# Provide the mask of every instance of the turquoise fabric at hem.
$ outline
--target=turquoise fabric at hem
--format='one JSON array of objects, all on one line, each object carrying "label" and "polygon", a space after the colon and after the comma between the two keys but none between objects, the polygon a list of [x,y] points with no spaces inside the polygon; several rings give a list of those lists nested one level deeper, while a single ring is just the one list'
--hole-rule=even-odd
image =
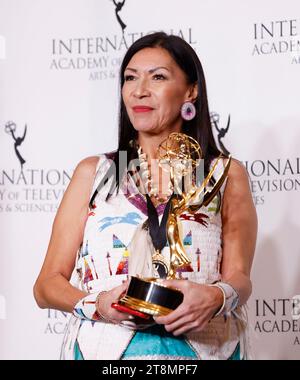
[{"label": "turquoise fabric at hem", "polygon": [[[163,326],[155,325],[145,330],[137,332],[124,353],[121,359],[129,359],[132,357],[136,357],[153,356],[170,357],[188,359],[197,359],[197,356],[191,347],[185,340],[183,336],[176,337],[166,331]],[[234,352],[228,360],[241,360],[240,355],[240,344],[238,344]]]},{"label": "turquoise fabric at hem", "polygon": [[238,344],[234,352],[228,360],[241,360],[240,353],[240,344]]},{"label": "turquoise fabric at hem", "polygon": [[196,359],[197,357],[195,353],[182,336],[176,337],[166,331],[163,326],[155,325],[145,330],[137,332],[131,341],[123,355],[122,359],[126,358],[144,356],[165,356],[177,358],[180,357],[190,359]]},{"label": "turquoise fabric at hem", "polygon": [[[188,359],[197,359],[196,354],[182,336],[176,337],[169,333],[161,326],[157,325],[149,328],[143,331],[138,331],[133,338],[123,355],[121,359],[130,359],[131,357],[154,356],[170,357]],[[78,343],[76,339],[74,347],[74,360],[84,360]],[[240,345],[238,344],[233,354],[228,360],[241,360],[240,355]]]},{"label": "turquoise fabric at hem", "polygon": [[74,360],[84,360],[84,359],[80,350],[79,345],[77,341],[77,339],[74,346]]}]

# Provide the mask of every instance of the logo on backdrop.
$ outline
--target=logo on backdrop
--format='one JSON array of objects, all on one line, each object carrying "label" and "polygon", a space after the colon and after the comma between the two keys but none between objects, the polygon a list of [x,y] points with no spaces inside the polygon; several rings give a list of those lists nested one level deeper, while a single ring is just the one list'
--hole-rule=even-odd
[{"label": "logo on backdrop", "polygon": [[[105,34],[93,36],[81,36],[53,38],[51,44],[50,70],[54,72],[72,71],[81,72],[87,75],[89,80],[114,80],[118,75],[120,66],[125,52],[136,40],[154,31],[150,30],[138,31],[128,27],[133,24],[134,19],[128,20],[123,19],[122,11],[126,5],[125,1],[111,0],[110,13],[106,15],[102,13],[102,17],[108,19],[113,18],[113,22],[109,27],[109,34]],[[192,46],[197,43],[194,37],[192,27],[177,27],[165,30],[166,33],[178,36],[182,38]],[[163,28],[157,25],[157,30],[162,30]]]},{"label": "logo on backdrop", "polygon": [[17,157],[19,161],[21,166],[21,170],[23,170],[23,166],[26,161],[25,160],[20,153],[18,148],[23,142],[25,138],[27,130],[27,125],[25,124],[23,135],[22,137],[16,137],[15,133],[16,131],[17,126],[15,125],[17,124],[12,121],[8,121],[5,125],[5,132],[11,135],[13,139],[14,143],[14,150]]},{"label": "logo on backdrop", "polygon": [[124,23],[119,15],[119,13],[122,9],[125,3],[125,0],[119,2],[114,0],[112,0],[115,6],[115,13],[118,23],[119,23],[122,30],[123,35],[124,33],[124,31],[127,25]]},{"label": "logo on backdrop", "polygon": [[[81,37],[52,39],[52,43],[50,69],[57,72],[73,70],[74,71],[88,73],[89,80],[109,80],[118,77],[119,70],[124,53],[135,41],[150,32],[128,32],[125,34],[123,29],[123,33],[118,34],[93,37]],[[166,30],[167,33],[178,36],[184,39],[191,45],[196,44],[191,28],[184,29],[176,29]]]},{"label": "logo on backdrop", "polygon": [[210,115],[211,122],[212,124],[215,128],[217,132],[217,137],[220,149],[221,149],[221,151],[227,155],[231,154],[230,153],[226,148],[222,140],[228,132],[230,124],[230,115],[228,116],[227,123],[225,128],[220,127],[219,122],[220,118],[219,114],[215,112],[211,112]]},{"label": "logo on backdrop", "polygon": [[57,335],[64,334],[67,328],[68,317],[69,315],[68,313],[56,310],[48,309],[47,312],[47,321],[46,326],[44,330],[44,334],[48,334]]},{"label": "logo on backdrop", "polygon": [[[300,157],[292,157],[286,158],[269,159],[265,160],[261,159],[242,161],[250,177],[250,185],[254,202],[256,206],[265,204],[267,197],[271,194],[281,193],[284,192],[288,193],[300,190]],[[212,125],[216,133],[216,137],[218,141],[219,149],[228,155],[230,152],[226,147],[223,140],[227,135],[230,125],[231,119],[229,114],[227,118],[227,122],[225,126],[221,126],[220,119],[220,115],[216,112],[211,112],[210,115]]]},{"label": "logo on backdrop", "polygon": [[[18,133],[17,124],[13,121],[6,122],[2,131],[10,136],[7,140],[8,151],[13,157],[11,166],[6,168],[1,167],[0,174],[0,212],[5,212],[9,213],[16,212],[56,212],[61,199],[70,180],[71,176],[66,170],[53,168],[49,169],[45,168],[36,168],[28,167],[27,161],[19,150],[27,136],[27,123],[21,134]],[[14,151],[13,153],[11,147],[12,141],[14,146]],[[26,169],[24,166],[26,161]]]},{"label": "logo on backdrop", "polygon": [[283,193],[281,192],[289,193],[300,190],[300,157],[292,157],[290,158],[283,158],[264,160],[257,159],[252,161],[248,160],[243,162],[251,179],[250,184],[255,205],[263,205],[270,194]]},{"label": "logo on backdrop", "polygon": [[300,295],[289,298],[267,299],[255,299],[255,315],[256,319],[255,324],[254,331],[259,334],[280,334],[281,337],[284,334],[288,334],[292,336],[291,345],[295,345],[300,346],[300,320],[299,316],[300,304]]},{"label": "logo on backdrop", "polygon": [[252,34],[253,32],[254,45],[252,48],[252,56],[269,56],[267,55],[287,56],[291,64],[300,64],[300,40],[298,36],[300,35],[300,19],[285,19],[281,20],[272,20],[261,23],[254,23]]}]

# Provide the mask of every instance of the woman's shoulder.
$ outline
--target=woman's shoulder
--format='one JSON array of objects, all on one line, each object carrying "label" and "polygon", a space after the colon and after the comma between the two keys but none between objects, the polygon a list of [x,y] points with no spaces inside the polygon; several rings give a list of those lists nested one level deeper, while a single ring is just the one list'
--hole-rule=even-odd
[{"label": "woman's shoulder", "polygon": [[[210,164],[210,168],[211,170],[214,166],[216,170],[216,172],[220,171],[222,173],[227,164],[229,163],[228,173],[228,177],[247,177],[248,179],[248,174],[246,169],[242,162],[236,158],[231,156],[230,158],[226,156],[222,155],[219,156],[212,159]],[[229,162],[230,159],[230,164]]]},{"label": "woman's shoulder", "polygon": [[246,198],[247,202],[252,200],[250,181],[250,178],[246,169],[243,163],[239,160],[232,157],[230,165],[226,184],[225,193],[230,202],[238,203],[242,204],[242,203]]},{"label": "woman's shoulder", "polygon": [[215,172],[215,178],[218,178],[222,176],[227,165],[229,164],[228,170],[224,184],[222,187],[226,194],[231,193],[230,189],[238,190],[245,189],[248,193],[249,183],[249,176],[245,167],[241,161],[234,157],[228,158],[230,157],[223,157],[215,158],[211,164],[211,169],[216,163]]},{"label": "woman's shoulder", "polygon": [[113,159],[114,155],[115,152],[107,152],[105,153],[101,153],[83,158],[77,165],[75,171],[81,174],[87,175],[89,176],[96,173],[102,163],[106,162],[105,161]]},{"label": "woman's shoulder", "polygon": [[[228,174],[228,178],[234,179],[247,180],[249,179],[247,171],[245,167],[241,161],[236,158],[233,158],[232,156]],[[224,164],[226,164],[228,158],[224,159]]]},{"label": "woman's shoulder", "polygon": [[77,174],[81,174],[88,175],[93,174],[96,170],[98,164],[101,159],[102,158],[98,155],[92,155],[94,156],[89,156],[84,158],[80,161],[78,163],[76,166],[74,173]]}]

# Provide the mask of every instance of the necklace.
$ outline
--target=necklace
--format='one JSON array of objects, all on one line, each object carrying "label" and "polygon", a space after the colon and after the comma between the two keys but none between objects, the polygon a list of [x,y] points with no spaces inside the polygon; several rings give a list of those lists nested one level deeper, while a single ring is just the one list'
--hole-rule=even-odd
[{"label": "necklace", "polygon": [[165,197],[159,195],[159,185],[155,186],[154,183],[153,179],[150,172],[148,161],[146,153],[143,152],[141,146],[139,146],[137,150],[138,155],[140,164],[141,176],[142,181],[144,185],[144,189],[146,193],[147,194],[151,197],[152,195],[157,201],[161,202],[165,202],[172,194],[174,190],[171,182],[169,178],[168,183],[168,187],[166,192],[166,196],[163,196]]}]

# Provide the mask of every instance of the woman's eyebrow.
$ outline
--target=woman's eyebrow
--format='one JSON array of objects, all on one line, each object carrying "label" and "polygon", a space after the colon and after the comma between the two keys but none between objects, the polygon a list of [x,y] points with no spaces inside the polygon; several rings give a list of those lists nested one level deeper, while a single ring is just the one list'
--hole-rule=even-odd
[{"label": "woman's eyebrow", "polygon": [[[159,66],[152,69],[150,69],[147,71],[151,74],[156,71],[160,69],[164,69],[168,71],[170,71],[167,67],[161,66]],[[124,70],[126,71],[127,70],[135,72],[139,71],[138,70],[133,68],[128,67]]]},{"label": "woman's eyebrow", "polygon": [[156,67],[154,68],[149,70],[149,73],[152,73],[160,69],[166,69],[164,70],[170,71],[168,68],[163,66],[158,66],[160,67]]}]

